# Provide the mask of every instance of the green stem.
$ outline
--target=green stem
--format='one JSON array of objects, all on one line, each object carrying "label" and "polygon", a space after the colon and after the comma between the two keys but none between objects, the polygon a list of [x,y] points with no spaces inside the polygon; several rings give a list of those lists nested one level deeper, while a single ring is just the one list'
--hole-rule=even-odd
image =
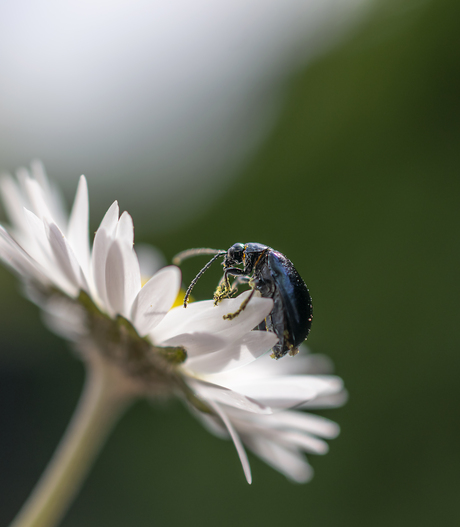
[{"label": "green stem", "polygon": [[113,426],[132,397],[122,389],[123,383],[118,381],[110,367],[99,364],[91,364],[87,371],[87,377],[82,395],[73,417],[52,459],[35,488],[10,527],[53,527],[59,523],[78,492],[97,454]]}]

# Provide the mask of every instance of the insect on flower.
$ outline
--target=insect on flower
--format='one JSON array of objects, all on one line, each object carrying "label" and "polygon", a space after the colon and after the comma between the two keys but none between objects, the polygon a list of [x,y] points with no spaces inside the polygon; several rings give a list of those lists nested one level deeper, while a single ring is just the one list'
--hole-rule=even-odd
[{"label": "insect on flower", "polygon": [[[207,254],[214,254],[213,258],[201,269],[189,286],[184,297],[184,307],[187,307],[187,303],[192,290],[199,279],[215,260],[223,256],[224,274],[214,295],[215,305],[223,299],[232,296],[237,290],[239,284],[248,283],[252,290],[236,312],[225,315],[224,319],[232,320],[244,310],[256,291],[263,297],[273,299],[274,303],[272,311],[255,329],[274,332],[278,338],[278,343],[272,348],[273,352],[272,357],[278,359],[289,353],[292,357],[298,353],[298,347],[307,337],[311,329],[312,317],[312,302],[308,288],[290,260],[281,253],[265,245],[257,243],[235,243],[228,251],[205,248],[190,249],[182,252],[175,256],[173,261],[177,266],[184,260],[190,257]],[[235,280],[230,285],[229,276],[234,276]],[[235,267],[243,264],[243,268]]]}]

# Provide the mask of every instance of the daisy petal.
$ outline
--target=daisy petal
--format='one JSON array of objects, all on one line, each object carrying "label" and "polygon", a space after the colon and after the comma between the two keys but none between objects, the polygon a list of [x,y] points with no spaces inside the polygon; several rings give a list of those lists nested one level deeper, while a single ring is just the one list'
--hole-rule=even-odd
[{"label": "daisy petal", "polygon": [[137,258],[132,248],[115,240],[111,245],[108,252],[107,257],[105,273],[107,297],[108,303],[112,310],[112,314],[120,314],[128,318],[133,299],[137,294],[140,289],[140,273]]},{"label": "daisy petal", "polygon": [[348,393],[346,390],[342,390],[337,393],[328,395],[321,396],[311,401],[308,401],[302,404],[299,408],[306,409],[315,409],[334,408],[342,406],[347,402],[348,398]]},{"label": "daisy petal", "polygon": [[31,257],[35,260],[42,270],[44,274],[48,277],[50,282],[71,296],[75,296],[77,291],[73,282],[68,279],[63,273],[61,269],[57,264],[47,235],[44,223],[31,211],[24,209],[25,216],[29,224],[29,231],[32,235],[30,239],[31,243],[28,251]]},{"label": "daisy petal", "polygon": [[92,267],[94,283],[98,294],[103,304],[107,305],[107,298],[106,279],[105,275],[107,255],[116,229],[118,218],[119,208],[116,200],[107,211],[95,235],[92,254]]},{"label": "daisy petal", "polygon": [[211,400],[250,412],[261,414],[271,414],[272,412],[271,408],[249,398],[244,395],[220,386],[195,379],[189,379],[188,384],[193,388],[200,398],[202,398],[207,401]]},{"label": "daisy petal", "polygon": [[240,381],[236,378],[231,382],[226,382],[226,386],[258,401],[266,405],[281,408],[286,408],[296,406],[312,399],[320,395],[337,391],[341,389],[341,379],[331,376],[328,378],[319,378],[319,376],[293,375],[289,376],[281,376],[264,379],[255,379],[252,381]]},{"label": "daisy petal", "polygon": [[278,443],[286,445],[287,447],[291,446],[295,446],[305,451],[305,452],[319,455],[323,455],[327,453],[329,449],[328,444],[324,441],[308,434],[295,432],[282,432],[284,433],[279,433],[275,436]]},{"label": "daisy petal", "polygon": [[28,222],[24,214],[24,209],[27,205],[21,193],[17,184],[10,175],[4,175],[0,180],[0,193],[2,198],[2,202],[9,218],[16,230],[24,232],[28,232]]},{"label": "daisy petal", "polygon": [[252,437],[247,442],[252,451],[268,464],[286,476],[293,481],[299,483],[307,483],[313,476],[313,469],[299,452],[284,447],[266,439],[261,437]]},{"label": "daisy petal", "polygon": [[52,191],[50,183],[43,165],[41,161],[36,159],[32,161],[30,165],[31,169],[31,174],[34,179],[38,182],[44,191],[45,195],[50,196]]},{"label": "daisy petal", "polygon": [[212,323],[213,333],[227,335],[240,335],[252,330],[264,318],[268,315],[273,307],[273,301],[269,299],[257,297],[252,298],[244,310],[236,317],[232,320],[224,319],[224,316],[237,311],[250,293],[248,291],[233,299],[224,300],[217,305],[201,313],[188,322],[193,325],[194,331],[209,329]]},{"label": "daisy petal", "polygon": [[119,314],[123,314],[125,297],[124,290],[124,266],[122,249],[118,242],[112,242],[112,243],[108,251],[105,270],[106,287],[108,306],[110,309],[112,315]]},{"label": "daisy petal", "polygon": [[53,222],[53,216],[47,204],[42,188],[36,180],[33,180],[28,174],[26,170],[24,174],[21,178],[22,181],[33,212],[42,220],[46,219]]},{"label": "daisy petal", "polygon": [[188,359],[198,356],[205,355],[224,348],[229,343],[222,338],[211,333],[203,333],[199,332],[191,333],[183,333],[172,337],[166,340],[162,341],[156,337],[156,327],[150,334],[153,341],[162,346],[181,346],[186,349]]},{"label": "daisy petal", "polygon": [[116,237],[120,242],[125,244],[132,248],[134,243],[134,227],[132,217],[125,210],[122,214],[118,222],[116,234]]},{"label": "daisy petal", "polygon": [[85,275],[88,276],[89,266],[89,220],[88,190],[85,176],[81,176],[79,182],[74,202],[70,216],[67,234],[67,239],[74,252],[79,263]]},{"label": "daisy petal", "polygon": [[139,263],[135,252],[132,247],[121,245],[120,246],[122,253],[124,268],[124,293],[125,299],[123,311],[123,315],[128,318],[130,318],[131,309],[134,301],[141,288],[141,279]]},{"label": "daisy petal", "polygon": [[157,272],[140,290],[133,303],[131,314],[131,318],[140,335],[144,336],[158,324],[164,317],[170,309],[174,302],[180,289],[181,279],[181,273],[178,267],[174,266],[168,266]]},{"label": "daisy petal", "polygon": [[249,462],[245,450],[237,433],[233,427],[230,421],[226,415],[219,406],[218,404],[212,401],[209,401],[210,406],[212,407],[222,420],[226,427],[232,439],[236,449],[242,465],[242,467],[247,481],[250,485],[252,482],[252,477]]},{"label": "daisy petal", "polygon": [[277,428],[291,429],[293,430],[302,431],[322,437],[332,439],[338,436],[341,428],[333,421],[317,415],[292,411],[284,411],[265,418],[270,423]]},{"label": "daisy petal", "polygon": [[250,292],[245,292],[236,298],[229,300],[224,300],[215,307],[213,301],[191,303],[186,309],[181,306],[172,309],[163,320],[155,329],[155,336],[160,342],[182,333],[209,333],[212,327],[212,334],[229,341],[229,342],[252,330],[271,310],[273,306],[273,300],[254,296],[244,310],[232,320],[224,319],[225,315],[237,311]]},{"label": "daisy petal", "polygon": [[208,413],[204,413],[196,409],[191,405],[187,405],[190,411],[201,423],[209,432],[218,437],[222,439],[228,439],[229,435],[227,430],[220,419],[218,419],[213,415]]},{"label": "daisy petal", "polygon": [[50,210],[56,223],[65,233],[68,220],[65,201],[58,187],[50,183],[45,170],[43,164],[40,160],[35,160],[31,162],[31,174],[39,183],[47,199],[47,203]]},{"label": "daisy petal", "polygon": [[16,272],[23,276],[26,279],[31,278],[48,283],[48,280],[38,267],[37,263],[16,243],[0,224],[0,258]]},{"label": "daisy petal", "polygon": [[42,220],[35,215],[34,213],[27,209],[24,209],[24,215],[28,223],[28,229],[32,236],[30,237],[31,241],[29,251],[32,257],[38,261],[45,269],[49,269],[50,260],[52,259],[51,248],[46,233],[45,226]]},{"label": "daisy petal", "polygon": [[51,248],[52,252],[59,267],[64,275],[76,289],[76,291],[83,289],[88,290],[88,286],[81,269],[75,256],[67,241],[57,225],[49,222],[45,219],[45,228]]},{"label": "daisy petal", "polygon": [[278,340],[274,333],[263,331],[251,331],[239,339],[219,351],[198,356],[187,360],[185,367],[189,370],[207,374],[233,370],[249,364],[274,346]]},{"label": "daisy petal", "polygon": [[99,227],[106,230],[111,236],[114,236],[116,231],[119,214],[119,210],[118,201],[115,200],[109,208],[103,218]]}]

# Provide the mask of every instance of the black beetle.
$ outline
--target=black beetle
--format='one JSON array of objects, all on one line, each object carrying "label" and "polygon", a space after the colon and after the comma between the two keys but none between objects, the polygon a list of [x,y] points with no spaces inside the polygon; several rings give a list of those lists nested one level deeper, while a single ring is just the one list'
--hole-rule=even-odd
[{"label": "black beetle", "polygon": [[[184,251],[175,256],[172,262],[178,265],[185,259],[193,256],[205,254],[214,254],[213,258],[202,268],[188,288],[184,298],[185,308],[192,289],[198,280],[217,258],[225,256],[223,261],[224,275],[215,293],[214,298],[216,304],[224,298],[229,297],[237,290],[237,283],[247,282],[253,290],[236,312],[224,316],[225,319],[232,319],[242,312],[256,291],[263,297],[273,299],[274,303],[272,311],[255,329],[275,332],[279,340],[273,348],[272,357],[278,359],[289,353],[292,357],[298,353],[298,347],[307,337],[311,329],[312,317],[312,301],[307,286],[289,259],[279,252],[265,245],[257,243],[236,243],[227,250],[229,251],[203,248]],[[229,282],[229,275],[237,277],[231,286]],[[235,267],[243,263],[243,268]]]}]

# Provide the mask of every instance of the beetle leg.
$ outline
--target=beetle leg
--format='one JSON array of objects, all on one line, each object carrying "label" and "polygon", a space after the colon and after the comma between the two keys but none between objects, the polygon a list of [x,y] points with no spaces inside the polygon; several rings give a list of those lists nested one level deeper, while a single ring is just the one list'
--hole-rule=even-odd
[{"label": "beetle leg", "polygon": [[214,305],[216,305],[222,300],[225,298],[228,298],[231,292],[231,289],[226,287],[225,283],[222,283],[222,285],[219,285],[216,290],[214,294]]},{"label": "beetle leg", "polygon": [[218,287],[214,295],[214,304],[217,305],[222,299],[231,297],[237,289],[233,287],[230,283],[229,279],[229,275],[236,276],[236,280],[243,279],[244,280],[246,278],[243,270],[235,267],[229,267],[224,270],[224,274],[222,278],[219,283]]},{"label": "beetle leg", "polygon": [[251,278],[247,276],[237,276],[231,285],[227,287],[225,286],[224,277],[221,279],[214,295],[214,301],[216,306],[223,298],[229,298],[233,296],[237,293],[239,284],[245,284],[249,283],[252,288],[251,282]]},{"label": "beetle leg", "polygon": [[284,332],[285,346],[286,344],[289,349],[289,355],[293,357],[299,353],[299,349],[292,344],[289,340],[289,333],[286,329]]},{"label": "beetle leg", "polygon": [[231,287],[227,275],[226,277],[225,273],[219,282],[218,286],[214,294],[214,304],[215,306],[222,300],[229,297],[231,293]]},{"label": "beetle leg", "polygon": [[243,301],[239,308],[236,312],[225,315],[223,317],[224,320],[232,320],[236,317],[245,309],[256,290],[257,289],[252,289],[250,293],[247,298]]}]

